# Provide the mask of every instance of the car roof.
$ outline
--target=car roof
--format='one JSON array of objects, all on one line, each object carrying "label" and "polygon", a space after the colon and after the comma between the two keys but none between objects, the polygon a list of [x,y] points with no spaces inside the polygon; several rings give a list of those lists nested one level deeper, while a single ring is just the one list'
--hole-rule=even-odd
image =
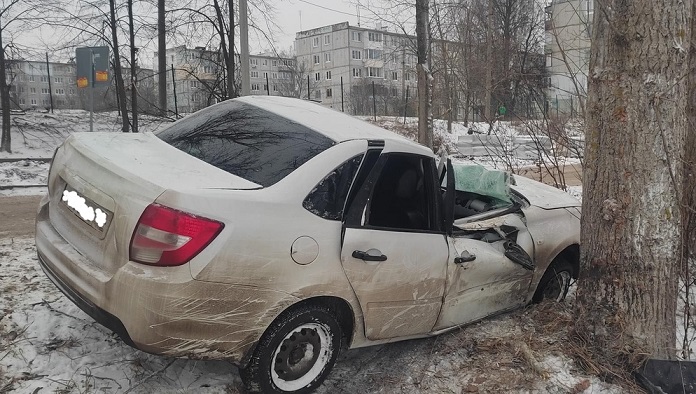
[{"label": "car roof", "polygon": [[395,133],[335,110],[323,106],[315,102],[293,98],[274,96],[265,96],[258,95],[236,98],[236,100],[255,106],[278,115],[316,131],[337,142],[360,139],[369,140],[387,140],[394,141],[398,145],[405,144],[417,150],[422,150],[423,154],[433,155],[431,150],[424,146],[407,139]]}]

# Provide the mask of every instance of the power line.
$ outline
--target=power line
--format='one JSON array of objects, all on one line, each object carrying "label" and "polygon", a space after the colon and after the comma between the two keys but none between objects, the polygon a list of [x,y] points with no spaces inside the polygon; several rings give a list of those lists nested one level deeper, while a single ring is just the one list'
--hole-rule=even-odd
[{"label": "power line", "polygon": [[356,15],[352,13],[347,12],[334,9],[328,7],[313,3],[309,1],[305,0],[297,0],[299,1],[316,7],[324,9],[330,11],[338,13],[355,17]]}]

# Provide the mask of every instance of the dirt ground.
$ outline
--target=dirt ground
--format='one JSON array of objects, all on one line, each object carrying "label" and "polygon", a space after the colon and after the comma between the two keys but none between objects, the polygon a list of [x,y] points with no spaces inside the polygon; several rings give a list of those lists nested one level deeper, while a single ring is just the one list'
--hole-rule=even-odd
[{"label": "dirt ground", "polygon": [[562,184],[564,179],[567,186],[580,186],[582,183],[582,168],[580,164],[569,164],[561,167],[561,171],[556,171],[542,167],[527,167],[521,169],[517,172],[521,175],[537,181],[541,181],[544,183],[554,186]]},{"label": "dirt ground", "polygon": [[37,210],[41,196],[10,196],[8,197],[0,197],[0,238],[8,238],[30,236],[34,236],[34,223]]}]

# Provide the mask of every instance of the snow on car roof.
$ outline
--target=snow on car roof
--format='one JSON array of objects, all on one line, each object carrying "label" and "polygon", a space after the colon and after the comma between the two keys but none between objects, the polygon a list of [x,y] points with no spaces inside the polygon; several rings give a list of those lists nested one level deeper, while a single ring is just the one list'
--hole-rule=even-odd
[{"label": "snow on car roof", "polygon": [[433,154],[430,149],[405,138],[397,134],[354,117],[326,107],[314,102],[293,98],[256,95],[258,96],[247,96],[234,99],[258,107],[310,128],[338,142],[359,139],[369,139],[392,140],[407,144],[416,147],[422,148],[424,153]]}]

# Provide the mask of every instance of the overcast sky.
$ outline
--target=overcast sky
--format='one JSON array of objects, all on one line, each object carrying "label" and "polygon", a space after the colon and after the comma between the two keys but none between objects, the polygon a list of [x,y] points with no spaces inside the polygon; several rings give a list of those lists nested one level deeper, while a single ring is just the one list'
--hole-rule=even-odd
[{"label": "overcast sky", "polygon": [[[290,48],[293,44],[296,32],[347,21],[352,25],[357,25],[357,7],[351,4],[350,0],[282,0],[274,2],[277,12],[275,19],[282,32],[277,36],[278,40],[277,47],[283,50]],[[251,53],[256,53],[260,50],[253,47]],[[364,23],[373,23],[363,19]]]}]

